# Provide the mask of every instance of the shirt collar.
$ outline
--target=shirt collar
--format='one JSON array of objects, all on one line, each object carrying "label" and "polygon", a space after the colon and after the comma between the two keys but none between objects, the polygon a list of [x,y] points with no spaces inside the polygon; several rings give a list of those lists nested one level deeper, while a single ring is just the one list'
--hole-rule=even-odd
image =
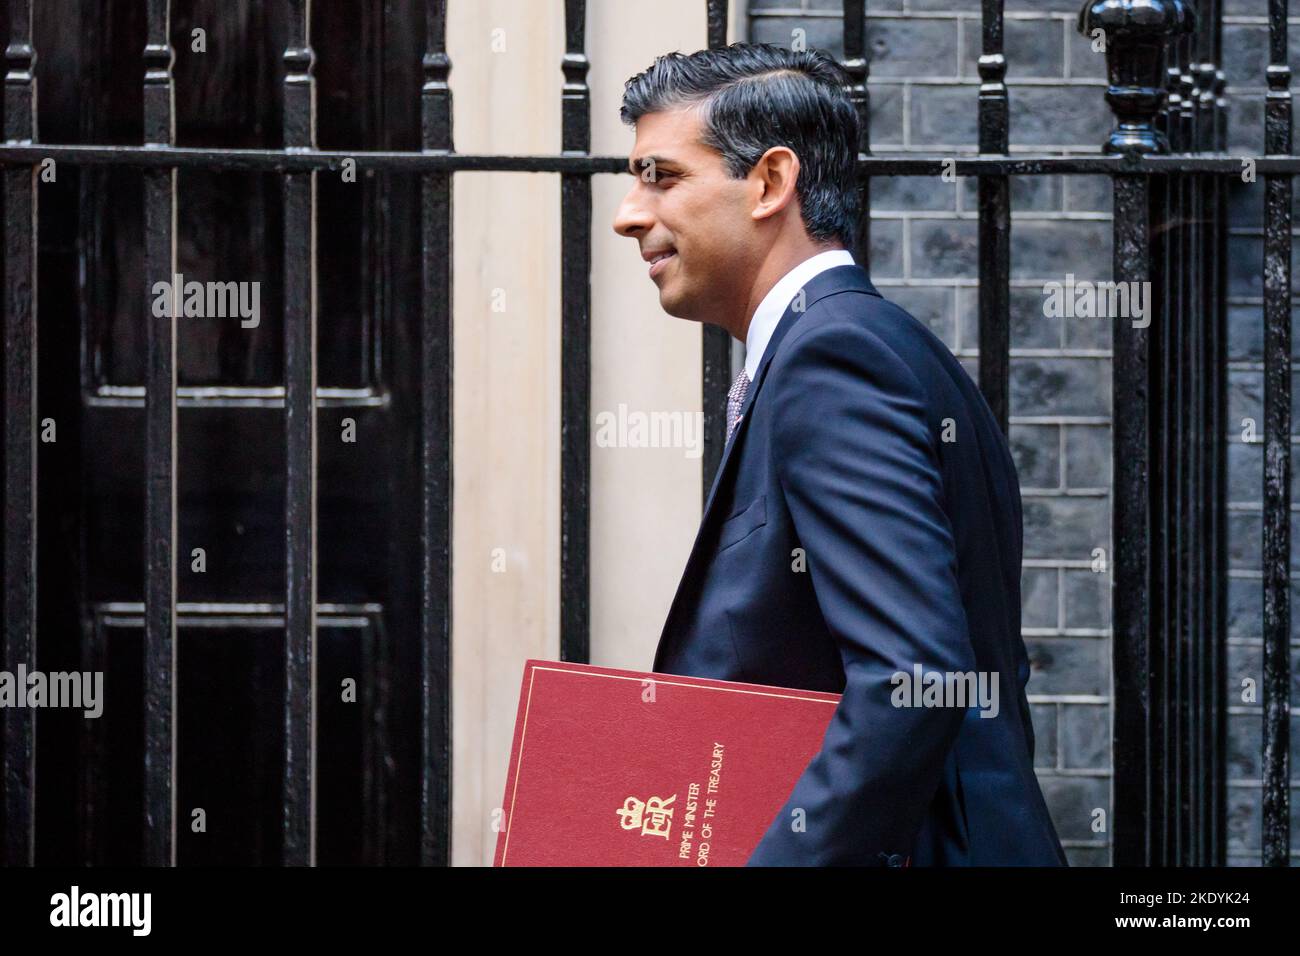
[{"label": "shirt collar", "polygon": [[753,381],[767,345],[786,309],[798,291],[820,273],[828,269],[843,265],[854,265],[854,260],[850,251],[839,249],[816,254],[800,263],[783,276],[772,288],[760,303],[749,325],[746,335],[745,370],[750,381]]}]

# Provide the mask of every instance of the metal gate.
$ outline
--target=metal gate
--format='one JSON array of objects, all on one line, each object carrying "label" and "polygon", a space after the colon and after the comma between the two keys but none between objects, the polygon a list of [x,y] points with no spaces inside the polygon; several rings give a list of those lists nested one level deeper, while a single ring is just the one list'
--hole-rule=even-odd
[{"label": "metal gate", "polygon": [[[245,862],[447,862],[449,845],[450,721],[452,176],[488,170],[559,174],[562,187],[561,655],[588,659],[591,176],[627,173],[626,158],[591,156],[584,0],[567,0],[560,155],[519,157],[456,154],[445,30],[448,0],[362,1],[350,11],[365,53],[353,68],[370,77],[358,124],[316,97],[317,84],[341,66],[313,50],[340,30],[337,11],[295,0],[221,16],[211,2],[186,3],[186,21],[167,0],[85,5],[79,21],[80,127],[37,135],[36,48],[66,62],[68,1],[8,0],[4,106],[4,666],[106,669],[132,718],[109,734],[27,709],[4,710],[4,858],[10,865],[46,861],[177,863],[223,861],[185,843],[178,796],[191,772],[248,810]],[[864,194],[876,176],[973,175],[979,182],[979,380],[1005,431],[1009,415],[1011,176],[1105,174],[1114,181],[1114,282],[1151,282],[1155,309],[1149,324],[1118,321],[1114,329],[1113,641],[1115,686],[1114,863],[1222,864],[1225,858],[1226,514],[1226,180],[1249,166],[1265,179],[1264,763],[1264,863],[1286,866],[1289,856],[1290,289],[1292,154],[1286,0],[1271,0],[1265,157],[1227,156],[1221,0],[1099,0],[1080,11],[1079,30],[1105,43],[1115,127],[1102,155],[1010,155],[1002,2],[984,0],[977,157],[890,157],[871,154],[864,0],[844,0],[844,62],[862,123],[859,166]],[[176,314],[137,292],[178,275],[178,175],[267,192],[257,224],[277,239],[266,274],[281,277],[282,340],[262,342],[270,367],[215,337],[218,368],[179,383]],[[270,595],[250,572],[244,593],[210,593],[184,579],[194,600],[178,601],[178,575],[192,563],[186,456],[178,446],[178,416],[211,416],[233,438],[204,449],[210,461],[273,432],[252,490],[234,473],[213,480],[279,582]],[[246,53],[254,99],[278,123],[214,147],[178,143],[176,96],[202,96],[173,75],[173,43],[188,42],[200,8],[250,46],[280,42],[284,65],[278,94],[255,48]],[[378,583],[328,545],[349,495],[322,485],[320,430],[331,410],[373,423],[395,463],[374,498],[414,501],[412,518],[365,499],[392,529]],[[282,738],[261,740],[252,724],[223,744],[236,767],[178,767],[178,740],[211,731],[177,717],[215,692],[177,667],[182,648],[218,678],[243,680]],[[339,203],[363,223],[355,244],[366,284],[351,327],[364,359],[350,371],[338,362],[336,323],[318,327],[322,257],[340,255],[338,233],[317,228]],[[706,326],[701,374],[706,437],[703,497],[721,457],[731,347],[726,333]],[[325,674],[365,673],[360,719],[337,717],[318,692]],[[348,166],[374,181],[360,204],[329,191]],[[707,0],[708,45],[726,43],[727,2]],[[391,304],[404,289],[421,303],[418,319],[402,325]],[[82,276],[78,287],[41,282],[42,261]],[[402,274],[392,253],[404,247],[420,253],[419,274]],[[132,81],[123,50],[143,38],[143,67]],[[266,477],[279,474],[280,515],[268,516]],[[858,249],[868,249],[869,201],[859,225]],[[383,345],[386,335],[409,345],[407,358]],[[219,522],[204,533],[237,548]],[[41,438],[49,420],[64,431],[54,443]],[[80,342],[57,328],[75,315]],[[140,343],[146,360],[133,367],[129,344]],[[262,784],[242,790],[230,770]],[[342,759],[360,782],[331,770]],[[322,127],[341,145],[321,148]]]}]

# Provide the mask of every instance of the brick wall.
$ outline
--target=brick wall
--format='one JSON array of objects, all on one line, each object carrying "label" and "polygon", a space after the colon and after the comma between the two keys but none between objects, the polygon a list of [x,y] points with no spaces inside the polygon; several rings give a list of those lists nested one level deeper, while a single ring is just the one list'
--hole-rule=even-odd
[{"label": "brick wall", "polygon": [[[1045,317],[1044,283],[1111,279],[1111,185],[1106,177],[1031,176],[1012,179],[1011,328],[1011,435],[1024,501],[1023,633],[1033,666],[1028,690],[1037,738],[1035,766],[1072,865],[1110,864],[1112,686],[1110,632],[1110,574],[1095,571],[1095,548],[1110,556],[1110,319]],[[1230,864],[1258,863],[1260,839],[1260,703],[1240,703],[1242,677],[1260,682],[1260,566],[1262,445],[1242,443],[1241,420],[1252,417],[1262,431],[1262,178],[1255,184],[1234,183],[1231,195],[1230,290],[1230,502],[1229,795]],[[981,47],[980,0],[869,0],[867,32],[873,151],[960,155],[977,152],[977,61]],[[974,179],[878,178],[872,181],[871,277],[881,291],[930,326],[976,376],[978,307],[977,187]],[[1007,0],[1005,23],[1012,152],[1097,151],[1113,125],[1105,92],[1105,61],[1075,29],[1081,0]],[[1234,148],[1262,153],[1263,70],[1268,56],[1263,0],[1226,0],[1224,47]],[[841,0],[749,0],[749,39],[789,46],[802,42],[843,58]]]}]

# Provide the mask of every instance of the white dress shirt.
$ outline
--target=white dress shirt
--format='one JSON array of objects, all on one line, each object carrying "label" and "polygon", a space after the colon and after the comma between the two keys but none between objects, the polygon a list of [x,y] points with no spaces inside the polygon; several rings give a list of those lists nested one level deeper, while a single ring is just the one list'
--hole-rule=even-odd
[{"label": "white dress shirt", "polygon": [[793,268],[778,281],[761,301],[747,329],[746,342],[745,370],[752,383],[772,334],[790,303],[800,289],[823,271],[835,267],[855,264],[850,251],[839,249],[819,253],[805,260]]}]

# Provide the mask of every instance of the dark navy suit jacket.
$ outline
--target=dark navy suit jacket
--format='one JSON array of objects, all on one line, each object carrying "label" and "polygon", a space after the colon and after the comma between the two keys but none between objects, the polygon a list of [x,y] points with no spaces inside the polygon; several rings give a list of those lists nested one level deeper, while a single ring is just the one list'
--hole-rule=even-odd
[{"label": "dark navy suit jacket", "polygon": [[[1024,690],[1030,671],[1019,625],[1022,522],[1018,478],[1005,440],[979,390],[946,346],[911,315],[881,297],[860,265],[843,265],[821,272],[804,286],[803,312],[788,305],[767,346],[713,484],[697,537],[659,641],[654,671],[842,693],[819,750],[749,860],[749,865],[1026,865],[1064,865],[1066,861],[1033,770],[1033,731]],[[898,707],[893,702],[900,672],[912,676],[918,663],[923,674],[983,672],[998,683],[997,716],[982,718],[980,707]]]}]

